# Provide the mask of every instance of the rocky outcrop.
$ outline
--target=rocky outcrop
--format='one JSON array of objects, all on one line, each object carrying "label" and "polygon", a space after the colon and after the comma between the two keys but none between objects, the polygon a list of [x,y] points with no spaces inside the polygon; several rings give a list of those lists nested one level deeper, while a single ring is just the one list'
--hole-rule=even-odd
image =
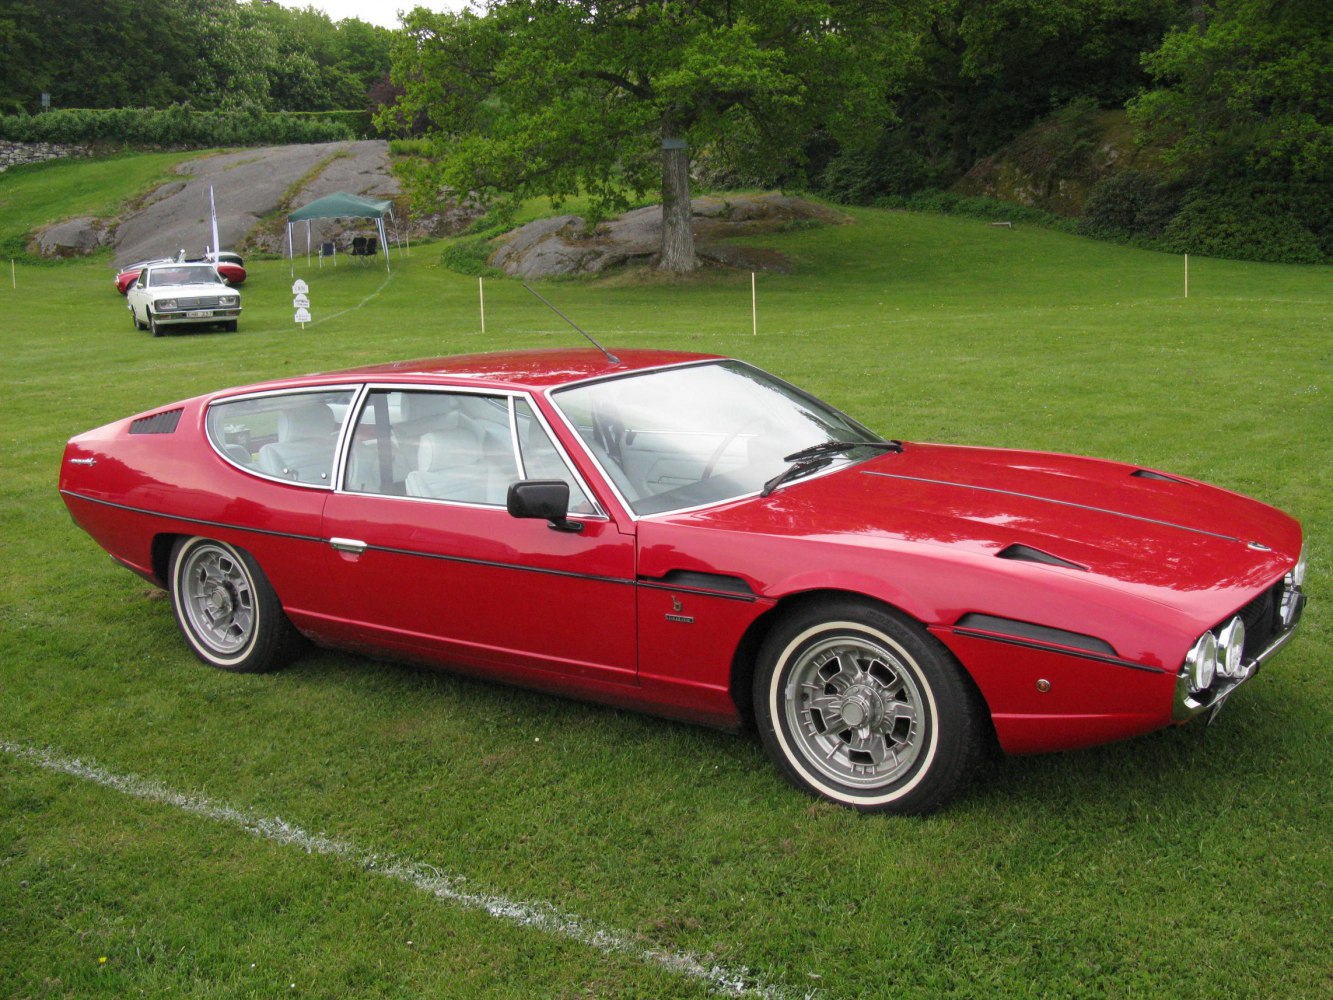
[{"label": "rocky outcrop", "polygon": [[107,243],[109,236],[101,220],[90,217],[80,217],[52,225],[38,232],[33,239],[32,250],[44,257],[61,258],[86,255],[97,250]]},{"label": "rocky outcrop", "polygon": [[[531,278],[595,274],[630,264],[654,264],[661,242],[661,206],[648,206],[590,228],[580,216],[567,215],[538,220],[510,233],[490,258],[490,264],[512,276]],[[697,255],[702,264],[755,270],[786,271],[787,261],[775,252],[725,243],[730,238],[764,234],[804,225],[842,224],[850,220],[835,210],[806,200],[775,194],[711,196],[691,201]]]}]

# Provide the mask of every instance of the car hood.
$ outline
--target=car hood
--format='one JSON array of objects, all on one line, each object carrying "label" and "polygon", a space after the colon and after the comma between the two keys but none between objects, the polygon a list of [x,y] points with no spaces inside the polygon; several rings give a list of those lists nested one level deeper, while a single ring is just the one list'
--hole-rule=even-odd
[{"label": "car hood", "polygon": [[143,290],[149,295],[155,298],[160,297],[202,297],[214,295],[233,294],[239,295],[239,291],[233,287],[222,283],[210,284],[191,283],[184,284],[156,286]]},{"label": "car hood", "polygon": [[[1117,462],[1035,452],[908,443],[901,454],[888,454],[781,487],[767,498],[754,497],[718,508],[675,516],[672,521],[754,534],[791,536],[875,549],[945,556],[956,565],[1025,566],[1040,574],[1060,574],[1070,583],[1108,584],[1157,602],[1198,607],[1237,606],[1278,579],[1300,554],[1301,528],[1293,518],[1255,500],[1196,481]],[[1032,580],[1032,575],[1014,571],[1013,576]]]}]

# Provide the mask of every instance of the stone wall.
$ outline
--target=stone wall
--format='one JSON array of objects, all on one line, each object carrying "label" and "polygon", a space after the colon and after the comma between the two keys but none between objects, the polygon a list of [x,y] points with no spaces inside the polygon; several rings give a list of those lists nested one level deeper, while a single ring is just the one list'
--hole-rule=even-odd
[{"label": "stone wall", "polygon": [[67,157],[79,157],[92,155],[91,149],[86,146],[49,143],[29,143],[0,140],[0,172],[17,165],[40,162]]}]

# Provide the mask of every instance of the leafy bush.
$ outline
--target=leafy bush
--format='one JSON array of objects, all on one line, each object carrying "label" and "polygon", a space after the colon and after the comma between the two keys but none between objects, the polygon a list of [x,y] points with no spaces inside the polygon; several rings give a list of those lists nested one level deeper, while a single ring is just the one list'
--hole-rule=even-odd
[{"label": "leafy bush", "polygon": [[1330,233],[1325,219],[1321,238],[1309,225],[1321,221],[1302,212],[1304,198],[1291,198],[1291,192],[1238,187],[1220,191],[1197,188],[1186,199],[1181,210],[1165,228],[1160,245],[1168,251],[1256,261],[1294,263],[1320,263],[1333,259],[1328,244]]},{"label": "leafy bush", "polygon": [[414,156],[430,156],[434,154],[435,144],[425,139],[399,138],[389,140],[390,151],[392,155],[401,157]]},{"label": "leafy bush", "polygon": [[346,122],[328,120],[328,113],[301,115],[286,113],[266,113],[258,110],[197,112],[182,104],[163,110],[141,109],[62,109],[33,116],[23,115],[0,116],[0,138],[20,142],[85,143],[120,143],[136,145],[202,147],[339,141],[355,137]]},{"label": "leafy bush", "polygon": [[321,124],[339,124],[345,126],[351,136],[358,138],[372,138],[375,134],[372,113],[368,110],[351,109],[304,112],[284,112],[280,114],[309,123]]},{"label": "leafy bush", "polygon": [[502,272],[490,266],[487,262],[492,250],[486,237],[464,237],[447,244],[441,252],[440,259],[441,265],[456,273],[476,277],[495,277],[504,276]]},{"label": "leafy bush", "polygon": [[818,178],[815,190],[830,199],[847,204],[872,204],[882,197],[905,197],[913,192],[932,187],[942,182],[941,174],[918,152],[911,139],[903,130],[884,131],[873,144],[862,147],[843,149],[833,156]]},{"label": "leafy bush", "polygon": [[1177,187],[1161,176],[1147,171],[1127,170],[1101,179],[1090,192],[1077,228],[1083,235],[1120,238],[1145,236],[1151,238],[1159,237],[1180,208],[1181,194]]}]

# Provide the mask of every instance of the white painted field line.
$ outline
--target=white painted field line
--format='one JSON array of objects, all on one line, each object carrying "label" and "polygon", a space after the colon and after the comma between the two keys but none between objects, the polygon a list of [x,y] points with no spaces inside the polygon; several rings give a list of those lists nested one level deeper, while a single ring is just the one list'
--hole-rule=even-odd
[{"label": "white painted field line", "polygon": [[643,947],[625,932],[600,926],[544,902],[527,902],[463,890],[464,876],[444,873],[429,865],[394,855],[381,855],[361,849],[350,842],[308,832],[277,817],[260,816],[202,796],[190,795],[133,774],[117,774],[76,758],[65,757],[48,748],[38,749],[0,741],[0,750],[30,764],[97,784],[137,799],[172,807],[195,816],[232,826],[271,842],[296,846],[310,853],[331,856],[411,886],[469,910],[482,910],[494,918],[587,945],[606,954],[624,955],[704,983],[711,992],[726,996],[782,1000],[801,995],[764,981],[744,967],[734,968],[709,963],[688,952]]}]

